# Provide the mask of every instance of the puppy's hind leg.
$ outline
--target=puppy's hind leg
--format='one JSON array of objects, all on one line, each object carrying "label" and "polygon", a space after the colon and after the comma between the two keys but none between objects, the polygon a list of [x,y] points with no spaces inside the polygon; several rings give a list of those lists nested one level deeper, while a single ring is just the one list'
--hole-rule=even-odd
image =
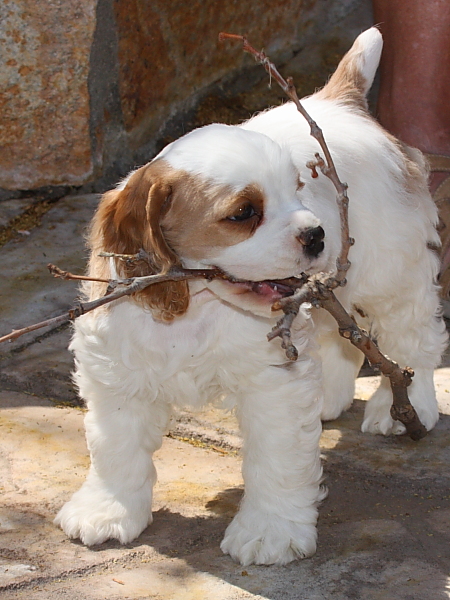
[{"label": "puppy's hind leg", "polygon": [[321,417],[323,421],[337,419],[341,413],[350,407],[354,399],[355,381],[364,360],[364,355],[347,340],[342,338],[338,332],[336,323],[334,332],[330,330],[319,336],[319,354],[322,360],[322,373],[323,381],[324,403]]},{"label": "puppy's hind leg", "polygon": [[[436,288],[431,283],[426,290],[426,286],[418,284],[417,279],[409,285],[405,285],[396,299],[374,306],[372,332],[378,340],[378,344],[383,353],[387,355],[401,366],[409,366],[416,372],[408,391],[409,398],[424,426],[430,431],[435,425],[439,417],[433,378],[434,369],[439,365],[447,343],[447,336],[443,320],[439,314],[439,302]],[[387,378],[382,378],[380,386],[367,404],[362,428],[363,432],[386,434],[399,434],[404,433],[404,426],[391,418],[392,393]]]}]

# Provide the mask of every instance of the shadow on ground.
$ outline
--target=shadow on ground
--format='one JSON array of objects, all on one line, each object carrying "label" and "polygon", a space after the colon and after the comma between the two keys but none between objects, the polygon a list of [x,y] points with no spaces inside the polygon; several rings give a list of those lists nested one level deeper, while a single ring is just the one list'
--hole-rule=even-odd
[{"label": "shadow on ground", "polygon": [[[210,581],[230,584],[235,595],[225,597],[260,597],[272,600],[301,598],[306,600],[395,598],[401,600],[447,600],[449,596],[450,546],[450,485],[449,453],[450,416],[443,414],[437,429],[421,442],[415,443],[405,437],[366,436],[358,432],[365,403],[356,400],[354,407],[339,420],[326,425],[322,440],[325,480],[330,494],[320,507],[318,551],[314,557],[282,567],[241,567],[222,554],[219,547],[225,528],[237,510],[243,491],[239,485],[223,488],[205,502],[200,491],[196,502],[193,496],[178,511],[170,489],[171,483],[163,476],[163,491],[157,503],[160,507],[154,512],[154,523],[133,543],[124,548],[113,541],[87,552],[101,556],[110,549],[123,554],[153,550],[162,562],[165,575],[178,590],[202,590],[204,594],[211,593]],[[135,560],[128,563],[132,579],[138,573],[149,586],[156,560],[137,565]],[[183,494],[190,493],[186,482],[180,494],[183,504]],[[84,548],[77,542],[68,542],[84,552]],[[238,460],[232,458],[233,468],[239,468]],[[195,448],[194,454],[209,451]],[[207,464],[214,465],[209,457]]]}]

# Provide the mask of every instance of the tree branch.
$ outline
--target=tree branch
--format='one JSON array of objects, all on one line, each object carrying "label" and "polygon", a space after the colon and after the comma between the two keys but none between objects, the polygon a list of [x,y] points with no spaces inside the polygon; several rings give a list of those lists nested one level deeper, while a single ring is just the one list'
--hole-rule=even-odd
[{"label": "tree branch", "polygon": [[[0,343],[13,340],[29,332],[51,325],[59,325],[74,320],[80,316],[123,297],[132,295],[141,291],[151,285],[168,281],[181,281],[195,279],[204,279],[208,281],[219,279],[235,283],[254,284],[256,282],[238,279],[217,268],[211,269],[185,269],[181,267],[174,267],[165,273],[116,280],[104,279],[75,275],[50,263],[46,266],[54,277],[66,280],[88,281],[108,283],[108,289],[104,296],[93,301],[77,304],[64,314],[18,330],[14,330],[8,334],[0,337]],[[146,251],[142,250],[136,254],[130,255],[107,253],[102,253],[101,256],[119,258],[131,262],[145,259]],[[274,280],[274,283],[289,287],[294,290],[301,287],[307,279],[293,277],[281,280]]]},{"label": "tree branch", "polygon": [[166,273],[119,280],[107,280],[75,275],[61,269],[49,263],[48,267],[51,273],[56,277],[68,280],[98,281],[108,283],[108,291],[105,296],[89,302],[77,304],[64,314],[18,330],[14,330],[8,334],[0,337],[0,343],[13,340],[29,332],[51,325],[59,325],[74,320],[78,317],[113,301],[136,293],[151,285],[168,281],[176,281],[203,278],[209,280],[216,278],[233,280],[224,273],[217,269],[192,269],[172,268]]},{"label": "tree branch", "polygon": [[328,279],[326,275],[320,274],[315,276],[301,289],[295,292],[294,295],[280,300],[273,306],[274,310],[282,309],[285,313],[268,335],[269,341],[277,337],[282,338],[282,347],[286,349],[286,356],[292,360],[296,360],[296,350],[290,341],[290,330],[287,334],[286,329],[290,327],[302,304],[309,301],[316,307],[320,307],[328,311],[337,322],[339,333],[343,338],[347,339],[365,355],[372,367],[376,368],[385,376],[389,378],[393,397],[393,404],[391,410],[392,418],[401,422],[405,425],[406,431],[413,440],[418,441],[427,435],[427,431],[420,421],[408,398],[407,388],[411,383],[415,372],[407,367],[403,369],[396,363],[383,354],[368,333],[360,328],[344,308],[328,285]]},{"label": "tree branch", "polygon": [[[339,180],[331,155],[321,130],[299,101],[292,78],[285,80],[263,52],[256,51],[243,36],[221,33],[219,39],[240,40],[243,44],[243,49],[253,55],[279,84],[309,124],[311,135],[318,141],[326,161],[316,152],[314,160],[307,163],[313,177],[317,177],[317,168],[331,180],[336,189],[341,222],[341,251],[336,263],[336,271],[332,273],[322,273],[309,277],[284,279],[279,282],[290,287],[294,291],[293,295],[282,299],[273,305],[273,310],[283,309],[284,315],[268,335],[269,341],[279,336],[288,359],[294,361],[298,358],[298,352],[291,340],[291,327],[301,305],[306,302],[325,309],[334,317],[338,324],[340,334],[363,352],[373,366],[379,368],[383,375],[389,377],[394,400],[391,412],[392,418],[403,423],[412,439],[417,440],[425,436],[426,432],[408,398],[407,389],[414,374],[410,368],[402,369],[394,362],[382,354],[368,334],[358,326],[337,299],[332,290],[346,284],[346,274],[350,266],[348,252],[354,241],[349,234],[347,185]],[[202,278],[208,280],[219,279],[250,284],[256,283],[236,279],[217,269],[199,269],[193,270],[176,267],[165,273],[119,280],[106,280],[74,275],[52,265],[48,267],[54,276],[66,279],[97,281],[108,283],[107,295],[94,301],[77,304],[65,314],[13,332],[0,338],[0,342],[16,339],[24,334],[46,326],[67,322],[120,298],[134,294],[155,283]],[[126,261],[149,260],[144,250],[135,255],[117,255],[103,252],[104,257],[115,257]]]},{"label": "tree branch", "polygon": [[288,360],[297,360],[298,352],[291,340],[291,327],[302,303],[309,302],[316,307],[323,307],[337,320],[340,335],[344,337],[363,352],[371,364],[378,367],[385,376],[389,377],[393,396],[391,415],[393,419],[401,421],[412,439],[419,440],[427,434],[408,398],[407,389],[415,373],[407,367],[403,370],[393,361],[381,353],[374,342],[365,331],[361,330],[337,299],[332,290],[346,284],[346,274],[351,265],[348,256],[350,248],[354,243],[354,239],[349,236],[347,184],[340,181],[330,152],[320,128],[307,112],[299,100],[292,78],[284,79],[262,50],[260,53],[252,47],[244,36],[225,33],[219,33],[219,41],[232,40],[243,42],[243,50],[253,55],[264,67],[271,77],[277,82],[309,124],[311,136],[317,140],[325,157],[325,162],[318,152],[313,161],[309,161],[306,166],[311,169],[313,177],[317,177],[317,168],[331,180],[337,192],[337,203],[340,215],[341,231],[341,250],[336,262],[336,273],[322,273],[311,277],[304,287],[293,295],[274,304],[273,310],[282,308],[285,314],[268,335],[269,341],[277,337],[281,338]]}]

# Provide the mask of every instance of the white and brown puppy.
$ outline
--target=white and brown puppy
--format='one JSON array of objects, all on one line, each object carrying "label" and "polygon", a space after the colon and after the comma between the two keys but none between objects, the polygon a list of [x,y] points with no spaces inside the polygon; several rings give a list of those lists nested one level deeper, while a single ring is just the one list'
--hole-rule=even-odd
[{"label": "white and brown puppy", "polygon": [[[76,357],[76,381],[87,404],[86,432],[92,463],[86,482],[58,514],[56,521],[68,535],[92,546],[113,537],[126,544],[135,538],[151,523],[152,488],[156,478],[151,454],[160,447],[174,404],[196,406],[220,399],[225,407],[235,407],[242,431],[245,492],[239,511],[227,529],[221,548],[242,564],[281,564],[315,553],[317,506],[324,494],[320,486],[322,472],[319,456],[321,418],[333,418],[350,405],[362,355],[337,335],[336,324],[319,310],[310,315],[306,306],[297,319],[293,336],[300,359],[288,365],[279,341],[267,342],[266,336],[279,314],[271,313],[271,304],[286,291],[271,284],[271,280],[333,269],[340,249],[340,226],[333,185],[323,176],[313,180],[305,165],[319,148],[292,102],[258,115],[240,127],[217,124],[198,129],[166,147],[151,163],[132,173],[118,188],[104,195],[92,226],[90,275],[110,278],[146,274],[144,267],[128,267],[114,259],[99,258],[99,250],[132,254],[142,248],[151,254],[157,271],[179,263],[186,267],[218,267],[235,277],[253,281],[254,286],[223,282],[167,283],[148,288],[135,299],[123,299],[77,320],[71,347]],[[341,179],[349,183],[351,235],[357,240],[350,252],[351,267],[347,286],[339,291],[342,302],[376,336],[383,351],[401,364],[411,366],[416,372],[410,391],[411,400],[428,430],[436,424],[438,413],[432,377],[446,342],[445,328],[438,314],[437,257],[429,245],[438,245],[436,210],[427,189],[427,175],[422,156],[393,139],[367,113],[365,96],[373,80],[382,47],[381,35],[374,27],[360,36],[324,89],[303,101],[306,109],[322,127]],[[367,406],[362,430],[373,433],[401,433],[403,427],[390,418],[391,392],[384,380]],[[105,291],[93,283],[88,292],[92,299]]]}]

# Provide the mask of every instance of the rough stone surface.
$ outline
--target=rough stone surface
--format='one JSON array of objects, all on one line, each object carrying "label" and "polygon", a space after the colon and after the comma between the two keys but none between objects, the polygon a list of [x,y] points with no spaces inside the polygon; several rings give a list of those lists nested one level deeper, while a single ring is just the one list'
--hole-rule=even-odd
[{"label": "rough stone surface", "polygon": [[[434,375],[442,418],[434,431],[418,444],[405,437],[369,436],[360,432],[365,402],[377,386],[378,377],[359,378],[353,407],[338,420],[325,424],[320,444],[329,495],[320,508],[318,549],[314,557],[282,567],[241,567],[222,554],[219,545],[225,529],[237,509],[242,493],[240,438],[234,415],[210,408],[198,414],[181,410],[155,459],[159,478],[155,491],[154,522],[134,542],[122,547],[113,541],[91,549],[68,539],[52,522],[56,512],[84,480],[89,464],[83,429],[83,409],[74,405],[74,392],[70,384],[71,357],[66,348],[70,334],[68,329],[47,332],[43,337],[35,334],[11,350],[0,348],[0,598],[7,600],[97,600],[101,599],[204,600],[392,600],[449,600],[450,592],[450,357]],[[43,249],[64,268],[81,269],[85,258],[81,235],[96,203],[96,197],[69,197],[53,205],[31,234],[0,249],[0,260],[10,275],[29,264],[39,270]],[[42,276],[32,279],[33,269],[24,272],[29,279],[13,278],[7,294],[13,299],[4,310],[13,326],[29,324],[36,316],[55,312],[71,302],[74,291],[66,283]]]},{"label": "rough stone surface", "polygon": [[[0,485],[3,489],[0,522],[2,545],[0,564],[0,594],[11,600],[27,597],[33,600],[142,598],[171,599],[218,599],[327,600],[333,596],[341,600],[395,598],[400,600],[449,599],[450,483],[449,450],[450,416],[443,415],[437,429],[418,445],[403,438],[366,437],[359,430],[364,402],[359,401],[340,420],[326,425],[321,444],[329,495],[320,508],[318,553],[312,558],[282,567],[241,567],[220,553],[219,545],[224,529],[236,511],[242,494],[239,457],[231,448],[227,451],[210,444],[167,438],[155,458],[160,481],[155,488],[154,523],[134,542],[123,547],[113,541],[91,549],[69,540],[51,522],[58,508],[83,481],[89,463],[83,437],[83,412],[73,408],[54,408],[45,399],[31,398],[17,392],[0,393]],[[199,418],[220,436],[221,413],[209,410]],[[365,391],[365,381],[359,380],[359,390]]]},{"label": "rough stone surface", "polygon": [[126,3],[116,3],[115,7],[119,36],[120,87],[124,123],[127,130],[131,130],[150,114],[154,120],[159,114],[168,114],[168,97],[174,104],[190,97],[203,87],[232,71],[244,62],[240,45],[227,47],[218,43],[217,37],[219,31],[244,32],[257,47],[265,46],[267,51],[289,50],[299,45],[299,32],[306,27],[305,13],[311,11],[317,0],[264,1],[256,3],[227,0],[218,4],[215,0],[194,0],[188,3],[175,1],[168,4],[162,0],[149,3],[142,0],[134,0]]},{"label": "rough stone surface", "polygon": [[[200,102],[208,87],[220,81],[218,88],[247,89],[249,84],[267,78],[264,72],[249,56],[244,54],[240,43],[218,43],[218,33],[222,31],[246,35],[255,48],[264,48],[268,55],[280,65],[303,49],[320,46],[326,52],[330,31],[337,26],[342,46],[340,57],[355,36],[342,24],[350,22],[354,13],[358,13],[359,31],[372,23],[368,4],[359,0],[342,0],[331,4],[322,0],[298,0],[280,1],[266,0],[256,3],[227,0],[219,4],[214,0],[195,0],[189,3],[173,2],[169,5],[162,0],[150,3],[143,0],[133,0],[126,4],[118,2],[114,5],[118,40],[119,89],[123,120],[131,150],[144,146],[151,150],[156,150],[153,138],[174,126],[181,115]],[[181,120],[184,133],[190,129],[184,116]],[[331,69],[326,69],[319,74],[325,81]],[[299,63],[296,71],[306,73]],[[310,87],[307,94],[315,89]]]},{"label": "rough stone surface", "polygon": [[[77,282],[55,279],[48,273],[47,264],[52,263],[65,270],[78,274],[84,274],[87,253],[84,241],[86,228],[98,203],[98,196],[93,194],[84,196],[69,196],[54,204],[44,216],[40,225],[28,231],[28,235],[18,235],[0,249],[0,258],[3,281],[0,290],[0,336],[21,328],[65,313],[76,301],[78,290]],[[52,399],[57,402],[77,404],[78,400],[70,378],[73,360],[67,349],[70,338],[70,326],[51,326],[28,333],[14,341],[0,345],[0,384],[10,390],[18,390]]]},{"label": "rough stone surface", "polygon": [[[26,325],[59,315],[72,305],[77,295],[77,282],[56,280],[48,273],[47,264],[52,263],[65,270],[80,274],[84,272],[87,254],[84,241],[86,228],[98,203],[98,196],[93,194],[82,196],[69,196],[55,204],[43,218],[41,226],[34,228],[25,235],[19,235],[0,249],[2,277],[2,284],[0,290],[0,312],[2,316],[0,327],[0,336],[24,326],[24,315],[17,311],[17,303],[19,298],[29,306],[31,312],[26,317],[32,320]],[[29,334],[8,345],[8,351],[17,348],[41,335],[45,332],[41,330]],[[0,356],[5,350],[3,346],[0,350]]]},{"label": "rough stone surface", "polygon": [[14,199],[10,200],[2,201],[0,208],[0,230],[7,227],[8,224],[25,210],[30,203],[29,199]]},{"label": "rough stone surface", "polygon": [[[38,2],[23,0],[5,0],[0,9],[0,39],[4,53],[0,78],[1,127],[0,134],[0,198],[10,198],[10,192],[54,186],[84,186],[83,191],[102,190],[132,167],[147,161],[171,138],[202,124],[207,113],[209,122],[217,119],[206,99],[221,96],[231,103],[236,95],[266,77],[262,68],[243,52],[238,44],[218,44],[217,37],[221,30],[247,34],[257,48],[263,47],[280,67],[294,55],[303,55],[292,75],[299,77],[301,90],[311,94],[315,85],[322,85],[337,61],[361,30],[371,25],[371,0],[263,0],[259,2],[228,0],[195,0],[189,2],[154,0],[45,0]],[[261,103],[246,103],[242,111],[235,112],[231,122],[249,117],[252,111],[267,107],[267,94]],[[201,104],[202,119],[196,116]]]},{"label": "rough stone surface", "polygon": [[95,23],[96,0],[72,0],[65,2],[58,0],[43,0],[36,2],[21,0],[5,0],[0,7],[0,41],[3,51],[0,85],[1,126],[0,131],[0,186],[9,189],[28,189],[60,184],[81,185],[91,176],[93,167],[89,126],[89,108],[88,77],[90,52]]}]

